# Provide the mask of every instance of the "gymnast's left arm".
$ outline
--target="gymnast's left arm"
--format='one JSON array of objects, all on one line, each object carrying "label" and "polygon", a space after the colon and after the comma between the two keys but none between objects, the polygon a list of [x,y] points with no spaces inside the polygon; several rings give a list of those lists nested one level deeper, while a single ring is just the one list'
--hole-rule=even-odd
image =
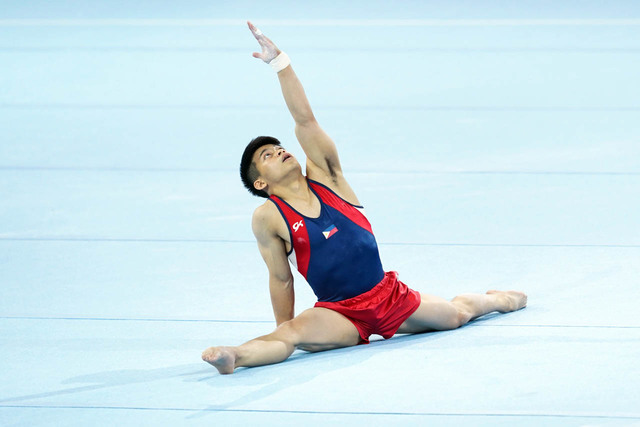
[{"label": "gymnast's left arm", "polygon": [[[282,69],[278,71],[278,76],[284,98],[288,108],[295,122],[295,134],[307,157],[307,167],[320,169],[336,184],[340,185],[343,180],[342,171],[337,149],[335,144],[319,125],[314,115],[302,85],[290,64],[287,57]],[[249,22],[249,27],[262,48],[262,53],[253,52],[253,56],[271,64],[273,61],[282,63],[284,58],[280,49],[257,28]]]}]

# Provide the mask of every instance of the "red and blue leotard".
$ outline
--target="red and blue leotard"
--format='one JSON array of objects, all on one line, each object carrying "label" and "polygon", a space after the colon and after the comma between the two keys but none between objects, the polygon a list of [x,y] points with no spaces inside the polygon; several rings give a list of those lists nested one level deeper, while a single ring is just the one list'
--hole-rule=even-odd
[{"label": "red and blue leotard", "polygon": [[362,211],[362,207],[356,206],[344,200],[326,186],[308,179],[308,186],[318,198],[321,205],[320,217],[311,218],[301,214],[279,197],[273,195],[269,198],[278,207],[288,226],[292,245],[291,251],[287,254],[291,262],[305,278],[313,290],[319,301],[342,301],[362,294],[369,291],[382,281],[385,275],[380,259],[378,247],[369,222]]},{"label": "red and blue leotard", "polygon": [[395,334],[406,319],[420,307],[421,295],[398,280],[396,272],[383,272],[376,241],[369,223],[359,206],[351,204],[320,183],[307,179],[310,188],[320,201],[321,209],[319,217],[310,218],[301,214],[279,197],[273,195],[269,198],[279,209],[289,229],[292,245],[288,257],[311,286],[318,299],[315,306],[336,311],[351,321],[358,331],[362,344],[368,343],[370,334],[378,334],[388,339]]}]

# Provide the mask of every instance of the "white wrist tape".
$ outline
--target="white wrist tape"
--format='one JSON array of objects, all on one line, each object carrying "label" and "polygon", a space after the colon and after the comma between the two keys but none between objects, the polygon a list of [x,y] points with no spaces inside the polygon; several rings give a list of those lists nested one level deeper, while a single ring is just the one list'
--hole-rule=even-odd
[{"label": "white wrist tape", "polygon": [[282,52],[278,55],[278,56],[268,63],[276,73],[277,73],[281,71],[291,64],[291,63],[290,59],[286,53]]}]

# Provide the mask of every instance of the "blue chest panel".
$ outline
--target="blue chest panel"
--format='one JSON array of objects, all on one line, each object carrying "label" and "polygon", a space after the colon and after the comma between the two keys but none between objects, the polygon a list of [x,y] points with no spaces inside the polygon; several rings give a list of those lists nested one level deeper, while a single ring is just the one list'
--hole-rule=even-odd
[{"label": "blue chest panel", "polygon": [[373,234],[360,227],[332,207],[324,205],[321,216],[317,219],[306,219],[310,242],[310,261],[307,273],[307,280],[312,287],[319,301],[337,301],[344,300],[368,291],[381,281],[384,275],[375,238]]}]

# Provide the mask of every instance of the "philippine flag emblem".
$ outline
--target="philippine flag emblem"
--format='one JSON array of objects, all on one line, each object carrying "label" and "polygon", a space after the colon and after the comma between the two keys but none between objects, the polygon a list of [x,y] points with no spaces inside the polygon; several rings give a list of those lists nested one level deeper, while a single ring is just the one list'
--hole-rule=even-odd
[{"label": "philippine flag emblem", "polygon": [[324,231],[323,232],[324,237],[325,235],[325,239],[327,239],[329,238],[338,232],[338,230],[336,226],[335,225],[331,225]]}]

